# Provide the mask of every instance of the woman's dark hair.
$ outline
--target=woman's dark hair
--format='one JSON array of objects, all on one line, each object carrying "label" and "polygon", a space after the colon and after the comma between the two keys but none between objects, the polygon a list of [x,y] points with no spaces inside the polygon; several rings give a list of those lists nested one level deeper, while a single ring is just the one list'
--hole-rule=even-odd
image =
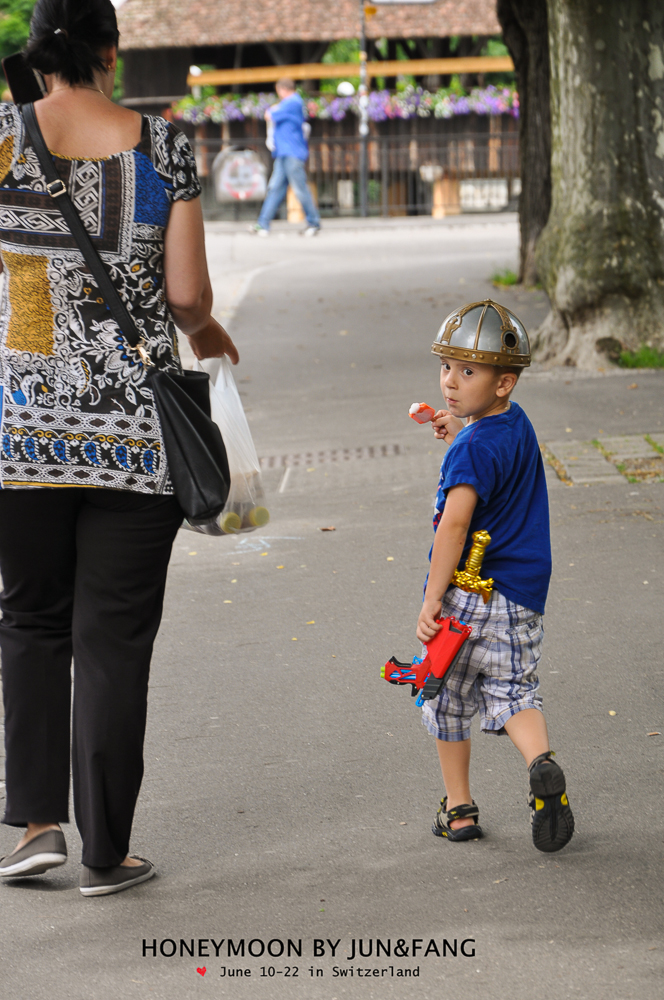
[{"label": "woman's dark hair", "polygon": [[30,26],[30,34],[25,51],[26,60],[34,68],[46,74],[56,74],[72,85],[93,82],[95,71],[106,69],[99,50],[104,47],[118,45],[119,35],[115,8],[110,0],[38,0],[34,9]]}]

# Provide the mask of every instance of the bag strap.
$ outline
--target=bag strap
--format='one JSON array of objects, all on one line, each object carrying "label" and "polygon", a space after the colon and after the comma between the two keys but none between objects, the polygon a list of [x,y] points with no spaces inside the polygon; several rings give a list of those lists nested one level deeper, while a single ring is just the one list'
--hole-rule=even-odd
[{"label": "bag strap", "polygon": [[142,337],[111,279],[106,266],[99,255],[67,191],[66,186],[58,174],[53,159],[46,146],[36,115],[33,104],[29,103],[21,107],[27,133],[39,161],[43,173],[46,179],[46,190],[60,210],[78,247],[81,252],[110,311],[129,345],[138,352],[144,365],[153,365],[142,342]]}]

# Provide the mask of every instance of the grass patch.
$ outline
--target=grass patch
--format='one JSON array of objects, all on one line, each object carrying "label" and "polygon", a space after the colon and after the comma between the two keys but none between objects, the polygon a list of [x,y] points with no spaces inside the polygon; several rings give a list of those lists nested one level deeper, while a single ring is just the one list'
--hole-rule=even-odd
[{"label": "grass patch", "polygon": [[[643,459],[632,459],[625,462],[618,462],[614,460],[614,453],[610,452],[599,440],[594,439],[590,442],[606,459],[614,464],[619,473],[629,482],[635,484],[651,481],[664,481],[660,467],[652,463],[660,463],[661,459],[653,455],[652,462],[649,458]],[[664,453],[664,449],[657,445],[647,433],[644,438],[657,452]]]},{"label": "grass patch", "polygon": [[607,459],[611,462],[613,453],[606,449],[600,441],[596,439],[592,439],[591,444]]},{"label": "grass patch", "polygon": [[496,287],[509,287],[518,284],[518,274],[514,271],[508,268],[504,268],[493,273],[490,278],[492,284]]},{"label": "grass patch", "polygon": [[551,465],[560,480],[567,486],[573,486],[573,482],[569,477],[566,469],[562,463],[557,459],[546,445],[540,442],[540,450],[544,461]]},{"label": "grass patch", "polygon": [[655,442],[652,437],[648,433],[644,436],[647,443],[651,445],[657,452],[664,455],[664,448]]},{"label": "grass patch", "polygon": [[636,351],[621,351],[618,363],[620,367],[627,368],[664,368],[664,351],[659,351],[649,346],[643,345]]}]

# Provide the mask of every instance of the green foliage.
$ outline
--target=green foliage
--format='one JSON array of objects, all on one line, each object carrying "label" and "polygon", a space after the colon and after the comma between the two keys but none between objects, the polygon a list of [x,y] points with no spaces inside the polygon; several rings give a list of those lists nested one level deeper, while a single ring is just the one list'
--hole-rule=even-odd
[{"label": "green foliage", "polygon": [[[327,64],[342,63],[359,63],[359,39],[340,39],[331,43],[320,61]],[[347,80],[357,89],[360,83],[359,75],[357,76],[321,80],[320,84],[321,92],[326,93],[335,93],[338,85],[342,79]]]},{"label": "green foliage", "polygon": [[359,39],[340,39],[331,43],[323,56],[321,61],[326,64],[341,63],[359,62]]},{"label": "green foliage", "polygon": [[635,351],[622,351],[618,363],[620,367],[627,368],[664,368],[664,351],[660,351],[647,345],[643,345]]},{"label": "green foliage", "polygon": [[[0,0],[0,59],[4,58],[21,50],[25,45],[28,38],[30,21],[36,0]],[[0,80],[5,79],[0,74]]]},{"label": "green foliage", "polygon": [[124,65],[123,60],[120,56],[117,61],[117,65],[112,98],[114,102],[119,103],[122,99],[124,95],[123,76]]},{"label": "green foliage", "polygon": [[[482,56],[500,57],[501,56],[510,56],[510,53],[501,36],[493,36],[488,39],[481,52]],[[512,71],[505,71],[494,73],[484,73],[486,81],[498,87],[507,86],[515,86],[516,82],[516,74]]]},{"label": "green foliage", "polygon": [[509,56],[510,54],[507,47],[500,36],[496,36],[488,39],[481,53],[482,56],[489,56],[493,57],[504,56]]},{"label": "green foliage", "polygon": [[495,287],[507,287],[515,285],[518,283],[518,276],[516,272],[508,268],[504,268],[493,273],[490,279],[492,283]]},{"label": "green foliage", "polygon": [[[330,44],[321,61],[326,64],[359,62],[359,39],[340,39]],[[396,46],[396,59],[402,61],[417,58],[416,43],[412,40],[405,40],[404,43],[399,42]],[[335,92],[341,79],[348,79],[357,89],[360,80],[359,76],[321,81],[321,93],[328,93]],[[410,75],[400,75],[397,80],[397,91],[402,91],[411,86],[415,86],[415,78]],[[388,39],[377,39],[376,47],[383,58],[387,58],[388,46]],[[380,90],[385,86],[384,78],[378,77],[373,79],[376,85]]]}]

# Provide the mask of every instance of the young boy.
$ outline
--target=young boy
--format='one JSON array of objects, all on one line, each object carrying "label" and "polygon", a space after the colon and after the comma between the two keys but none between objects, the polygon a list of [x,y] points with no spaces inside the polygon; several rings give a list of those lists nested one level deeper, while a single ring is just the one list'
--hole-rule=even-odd
[{"label": "young boy", "polygon": [[[436,740],[446,794],[434,820],[433,834],[455,841],[481,838],[478,809],[469,790],[470,720],[479,709],[483,732],[508,734],[529,767],[532,834],[536,849],[549,852],[561,849],[572,837],[575,822],[567,799],[564,773],[551,757],[536,671],[541,652],[542,620],[551,571],[548,502],[544,470],[534,430],[521,407],[509,399],[522,369],[531,363],[527,331],[513,313],[491,300],[464,306],[447,317],[431,350],[441,357],[441,386],[446,406],[434,418],[434,436],[452,444],[443,460],[434,516],[435,539],[430,555],[431,564],[416,636],[425,644],[440,630],[437,619],[451,615],[474,628],[438,697],[424,704],[423,722]],[[453,571],[464,566],[475,530],[487,531],[491,539],[484,556],[480,577],[493,579],[493,589],[486,603],[483,596],[452,585]]]}]

